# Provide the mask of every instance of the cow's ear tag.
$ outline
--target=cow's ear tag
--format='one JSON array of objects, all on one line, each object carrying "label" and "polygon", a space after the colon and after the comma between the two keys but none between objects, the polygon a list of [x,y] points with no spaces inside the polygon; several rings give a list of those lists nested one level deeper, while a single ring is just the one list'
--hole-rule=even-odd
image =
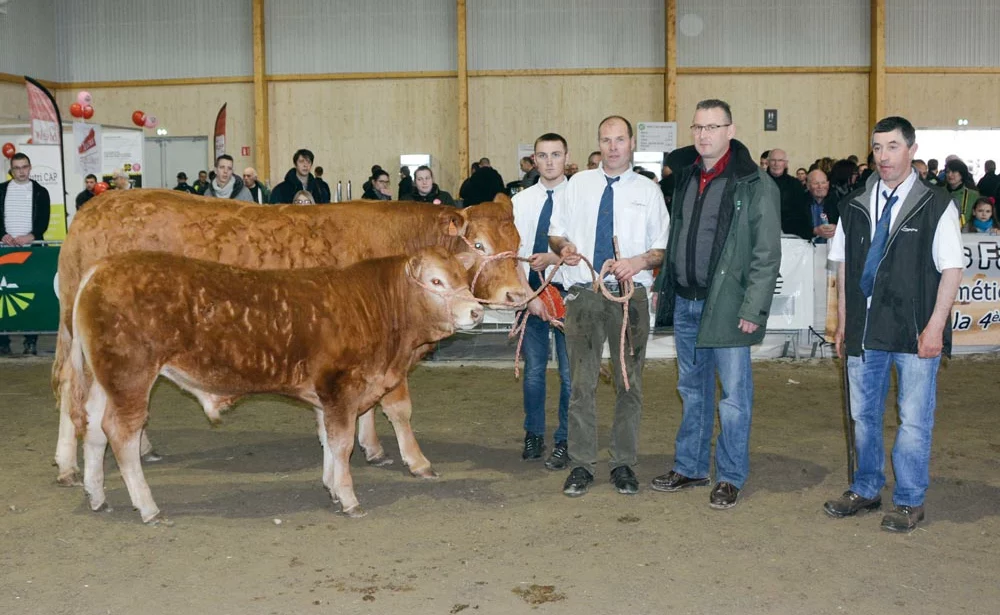
[{"label": "cow's ear tag", "polygon": [[448,235],[453,236],[458,236],[458,229],[454,221],[455,220],[450,220],[448,228]]}]

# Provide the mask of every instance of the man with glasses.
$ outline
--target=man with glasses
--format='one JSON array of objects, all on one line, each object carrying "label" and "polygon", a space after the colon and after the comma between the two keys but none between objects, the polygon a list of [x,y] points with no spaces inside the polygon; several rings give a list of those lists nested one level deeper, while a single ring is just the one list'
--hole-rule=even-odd
[{"label": "man with glasses", "polygon": [[[595,397],[605,339],[609,341],[617,394],[610,443],[611,480],[619,494],[636,495],[639,485],[632,468],[637,464],[639,426],[642,407],[642,372],[649,333],[649,303],[647,290],[653,282],[652,269],[662,263],[670,219],[658,185],[631,171],[635,141],[631,124],[621,116],[609,116],[599,124],[598,133],[602,162],[598,169],[579,172],[565,189],[565,198],[555,201],[549,233],[550,247],[570,265],[561,270],[567,287],[565,333],[570,364],[571,392],[568,413],[568,451],[572,470],[564,484],[563,494],[572,497],[585,495],[592,484],[597,463],[597,414]],[[636,287],[627,305],[629,325],[624,349],[620,348],[620,333],[624,316],[622,304],[610,300],[592,286],[592,272],[580,258],[585,255],[599,272],[607,262],[611,270],[601,282],[611,295],[622,296],[621,283],[631,280]],[[627,386],[622,376],[621,349],[626,362]],[[613,241],[617,237],[618,255]]]},{"label": "man with glasses", "polygon": [[656,491],[673,492],[709,484],[711,443],[715,413],[716,374],[723,388],[718,410],[721,427],[716,446],[716,483],[709,496],[709,506],[717,510],[734,507],[749,473],[749,444],[753,388],[749,347],[762,341],[781,260],[779,191],[742,143],[734,139],[735,129],[728,103],[713,99],[698,102],[691,128],[694,152],[680,152],[679,158],[698,156],[679,172],[671,208],[671,232],[659,281],[658,320],[663,320],[671,305],[678,365],[678,390],[684,407],[671,471],[652,480],[651,487]]},{"label": "man with glasses", "polygon": [[[43,235],[49,224],[50,212],[50,198],[47,190],[34,180],[30,179],[31,162],[28,156],[22,153],[15,153],[11,160],[11,173],[14,179],[0,184],[0,249],[7,247],[22,247],[43,239]],[[37,335],[24,335],[23,355],[37,355]],[[0,335],[0,355],[11,355],[10,336]]]},{"label": "man with glasses", "polygon": [[244,185],[250,193],[253,201],[259,204],[268,204],[270,201],[270,192],[267,187],[259,183],[257,173],[255,169],[251,167],[247,167],[243,172],[242,176]]}]

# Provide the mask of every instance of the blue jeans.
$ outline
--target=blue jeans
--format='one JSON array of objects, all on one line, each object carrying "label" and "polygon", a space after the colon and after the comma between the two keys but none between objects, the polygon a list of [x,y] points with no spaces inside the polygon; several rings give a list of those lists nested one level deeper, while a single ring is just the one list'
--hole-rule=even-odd
[{"label": "blue jeans", "polygon": [[546,428],[545,406],[546,396],[546,374],[549,355],[549,336],[550,328],[555,339],[556,354],[561,384],[560,389],[558,412],[558,426],[554,434],[554,442],[567,442],[567,418],[570,393],[570,370],[564,333],[554,328],[537,317],[530,314],[526,327],[522,349],[525,361],[525,370],[523,380],[523,391],[525,418],[523,430],[533,435],[544,435]]},{"label": "blue jeans", "polygon": [[716,445],[716,480],[730,483],[741,489],[749,475],[749,440],[752,412],[753,385],[749,347],[707,348],[695,348],[705,301],[701,300],[691,301],[677,295],[674,314],[674,334],[679,374],[677,388],[683,403],[682,421],[677,434],[675,450],[674,471],[690,478],[709,477],[711,440],[715,416],[716,371],[722,386],[722,395],[719,405],[720,431]]},{"label": "blue jeans", "polygon": [[863,357],[848,356],[851,413],[855,423],[855,441],[858,467],[850,489],[865,498],[875,498],[886,483],[884,471],[885,459],[883,418],[890,379],[890,368],[895,364],[898,380],[898,406],[900,422],[892,452],[892,461],[896,484],[893,495],[893,503],[897,505],[922,506],[929,483],[929,467],[936,400],[936,377],[941,357],[923,359],[913,354],[866,350]]}]

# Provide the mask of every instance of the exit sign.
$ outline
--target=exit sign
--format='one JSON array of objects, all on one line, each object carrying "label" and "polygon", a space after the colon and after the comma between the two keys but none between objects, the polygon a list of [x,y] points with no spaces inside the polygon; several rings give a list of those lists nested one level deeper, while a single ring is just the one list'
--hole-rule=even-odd
[{"label": "exit sign", "polygon": [[242,146],[241,149],[241,156],[249,156],[250,154],[250,147],[248,146]]}]

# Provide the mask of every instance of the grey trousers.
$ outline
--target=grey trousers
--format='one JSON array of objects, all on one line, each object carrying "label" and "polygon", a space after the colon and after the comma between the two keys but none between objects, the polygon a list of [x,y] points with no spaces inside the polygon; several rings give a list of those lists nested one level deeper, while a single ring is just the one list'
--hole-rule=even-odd
[{"label": "grey trousers", "polygon": [[[589,289],[575,287],[567,293],[565,330],[572,385],[568,415],[568,451],[573,467],[583,467],[594,475],[597,463],[597,416],[595,400],[604,341],[609,340],[617,394],[610,443],[610,465],[612,470],[623,465],[633,466],[637,464],[639,427],[642,408],[641,378],[649,332],[650,320],[646,288],[637,288],[629,303],[629,331],[626,340],[625,357],[630,389],[626,391],[622,380],[619,349],[623,312],[621,304],[614,303]],[[634,354],[630,356],[628,342],[631,338]]]}]

